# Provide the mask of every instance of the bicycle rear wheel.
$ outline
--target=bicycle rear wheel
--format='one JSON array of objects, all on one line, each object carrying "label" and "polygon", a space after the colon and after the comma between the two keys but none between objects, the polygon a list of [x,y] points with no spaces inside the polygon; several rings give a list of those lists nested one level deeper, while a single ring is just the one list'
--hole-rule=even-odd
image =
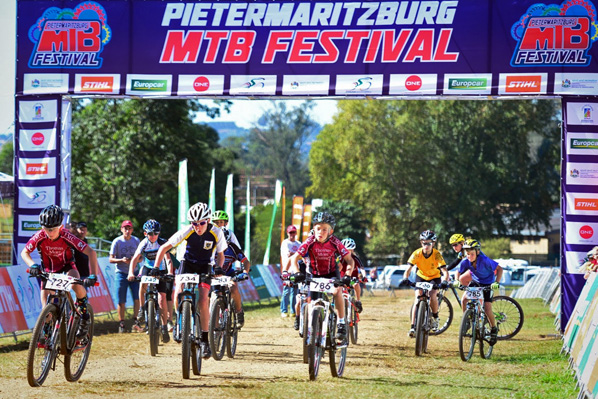
[{"label": "bicycle rear wheel", "polygon": [[357,344],[358,340],[358,325],[359,317],[355,307],[353,303],[350,308],[349,321],[349,330],[350,340],[352,344]]},{"label": "bicycle rear wheel", "polygon": [[475,346],[476,338],[476,327],[474,317],[474,311],[471,309],[467,309],[463,316],[461,323],[459,335],[459,350],[460,356],[463,361],[467,361],[472,357]]},{"label": "bicycle rear wheel", "polygon": [[200,317],[197,313],[194,315],[194,319],[193,334],[194,340],[191,344],[191,355],[192,371],[194,375],[200,375],[201,371],[202,363],[202,356],[200,347],[198,343],[198,339],[201,333],[200,328]]},{"label": "bicycle rear wheel", "polygon": [[324,348],[321,343],[322,327],[322,319],[321,308],[316,308],[312,310],[312,328],[308,351],[308,356],[309,376],[312,381],[316,379],[318,374],[321,361],[323,354]]},{"label": "bicycle rear wheel", "polygon": [[65,378],[70,382],[78,381],[83,373],[88,360],[92,344],[94,325],[94,315],[93,310],[90,304],[87,305],[88,313],[90,318],[88,331],[86,336],[80,339],[75,337],[79,327],[80,317],[78,313],[74,312],[75,321],[70,327],[68,334],[67,354],[65,355],[64,360]]},{"label": "bicycle rear wheel", "polygon": [[491,331],[491,327],[489,322],[487,316],[485,316],[480,330],[482,332],[480,337],[478,337],[479,341],[480,354],[483,359],[489,359],[491,355],[493,350],[493,346],[489,344],[490,335]]},{"label": "bicycle rear wheel", "polygon": [[440,335],[448,329],[452,323],[454,315],[453,307],[449,300],[444,296],[443,296],[441,301],[439,301],[438,314],[438,328],[435,330],[431,330],[430,333],[432,335]]},{"label": "bicycle rear wheel", "polygon": [[216,360],[221,360],[224,355],[226,339],[227,312],[223,298],[218,297],[212,302],[210,312],[209,335],[209,343],[212,353],[212,357]]},{"label": "bicycle rear wheel", "polygon": [[57,355],[57,344],[59,340],[60,328],[55,328],[59,316],[57,307],[52,304],[47,304],[42,310],[38,318],[32,333],[28,351],[27,370],[27,376],[28,382],[31,387],[38,387],[42,385],[47,377]]},{"label": "bicycle rear wheel", "polygon": [[347,345],[343,345],[342,347],[338,347],[335,338],[336,329],[337,325],[336,321],[336,317],[333,318],[335,319],[328,324],[330,324],[328,333],[330,338],[329,359],[331,373],[333,377],[342,377],[345,368],[347,349]]},{"label": "bicycle rear wheel", "polygon": [[159,338],[158,333],[158,325],[156,322],[156,310],[155,303],[154,299],[148,299],[146,304],[147,308],[147,318],[146,318],[148,325],[148,333],[150,344],[150,355],[155,356],[158,352],[158,342]]},{"label": "bicycle rear wheel", "polygon": [[415,355],[420,356],[424,353],[425,349],[425,330],[426,316],[427,304],[423,301],[419,301],[417,305],[416,314],[416,334]]},{"label": "bicycle rear wheel", "polygon": [[237,317],[235,303],[234,299],[231,299],[229,310],[229,316],[227,321],[226,348],[227,356],[230,358],[234,358],[236,351],[238,335],[237,321]]},{"label": "bicycle rear wheel", "polygon": [[189,379],[190,373],[190,366],[191,348],[194,343],[191,342],[191,303],[187,302],[183,302],[182,307],[181,314],[180,333],[182,346],[182,371],[183,379]]},{"label": "bicycle rear wheel", "polygon": [[495,296],[493,298],[492,305],[493,311],[497,324],[499,327],[499,332],[497,338],[499,340],[506,340],[514,337],[522,328],[524,321],[524,315],[523,310],[518,302],[514,299],[508,296]]},{"label": "bicycle rear wheel", "polygon": [[306,364],[308,363],[308,331],[309,311],[309,307],[307,303],[302,304],[302,335],[303,357],[303,363]]}]

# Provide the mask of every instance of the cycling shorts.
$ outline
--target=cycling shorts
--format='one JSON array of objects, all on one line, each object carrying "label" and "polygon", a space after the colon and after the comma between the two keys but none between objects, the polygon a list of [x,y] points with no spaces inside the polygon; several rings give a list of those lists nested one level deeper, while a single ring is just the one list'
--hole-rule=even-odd
[{"label": "cycling shorts", "polygon": [[[210,264],[204,264],[194,263],[184,260],[181,263],[178,274],[209,274],[212,272],[212,268]],[[203,281],[199,286],[205,288],[211,288],[211,277]]]},{"label": "cycling shorts", "polygon": [[[487,290],[483,291],[484,301],[485,302],[492,303],[493,291],[491,290]],[[481,284],[474,281],[473,281],[468,285],[471,287],[488,287],[492,284]]]},{"label": "cycling shorts", "polygon": [[[416,275],[415,280],[415,282],[428,282],[439,285],[442,283],[441,277],[434,278],[430,280],[425,279],[421,277],[418,275]],[[417,289],[416,287],[415,289]]]},{"label": "cycling shorts", "polygon": [[[165,281],[161,279],[157,285],[157,291],[160,293],[166,293],[167,285]],[[151,271],[151,268],[145,267],[143,267],[140,274],[142,276],[148,276],[150,271]],[[161,271],[160,272],[160,276],[163,276],[167,274],[167,272],[163,270]]]}]

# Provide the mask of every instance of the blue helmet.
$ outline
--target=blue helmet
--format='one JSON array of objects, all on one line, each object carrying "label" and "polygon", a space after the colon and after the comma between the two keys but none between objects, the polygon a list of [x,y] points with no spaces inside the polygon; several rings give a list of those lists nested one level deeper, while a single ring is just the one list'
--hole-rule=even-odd
[{"label": "blue helmet", "polygon": [[151,220],[146,221],[143,226],[143,230],[148,233],[151,232],[159,233],[161,231],[161,227],[160,223],[153,219],[149,219]]}]

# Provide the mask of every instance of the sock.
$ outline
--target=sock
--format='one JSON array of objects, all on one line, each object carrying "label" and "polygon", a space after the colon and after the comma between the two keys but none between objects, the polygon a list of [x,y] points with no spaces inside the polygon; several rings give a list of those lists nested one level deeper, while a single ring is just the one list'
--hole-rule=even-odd
[{"label": "sock", "polygon": [[414,329],[415,327],[415,325],[413,324],[411,324],[411,329]]},{"label": "sock", "polygon": [[90,318],[87,307],[88,297],[86,296],[82,298],[77,298],[76,305],[80,314],[82,319],[87,320]]},{"label": "sock", "polygon": [[438,318],[438,312],[436,313],[432,313],[432,315],[434,318]]},{"label": "sock", "polygon": [[209,331],[202,331],[201,334],[201,341],[206,342],[208,342],[209,338]]},{"label": "sock", "polygon": [[339,318],[338,324],[346,324],[345,319],[346,318]]}]

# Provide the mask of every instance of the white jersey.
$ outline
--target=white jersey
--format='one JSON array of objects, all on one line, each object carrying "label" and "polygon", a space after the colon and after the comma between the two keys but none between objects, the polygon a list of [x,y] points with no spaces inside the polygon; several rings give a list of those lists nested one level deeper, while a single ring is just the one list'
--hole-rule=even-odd
[{"label": "white jersey", "polygon": [[295,254],[301,245],[302,244],[299,240],[292,241],[287,238],[282,242],[280,251],[282,259],[281,270],[284,270],[286,264],[291,256]]}]

